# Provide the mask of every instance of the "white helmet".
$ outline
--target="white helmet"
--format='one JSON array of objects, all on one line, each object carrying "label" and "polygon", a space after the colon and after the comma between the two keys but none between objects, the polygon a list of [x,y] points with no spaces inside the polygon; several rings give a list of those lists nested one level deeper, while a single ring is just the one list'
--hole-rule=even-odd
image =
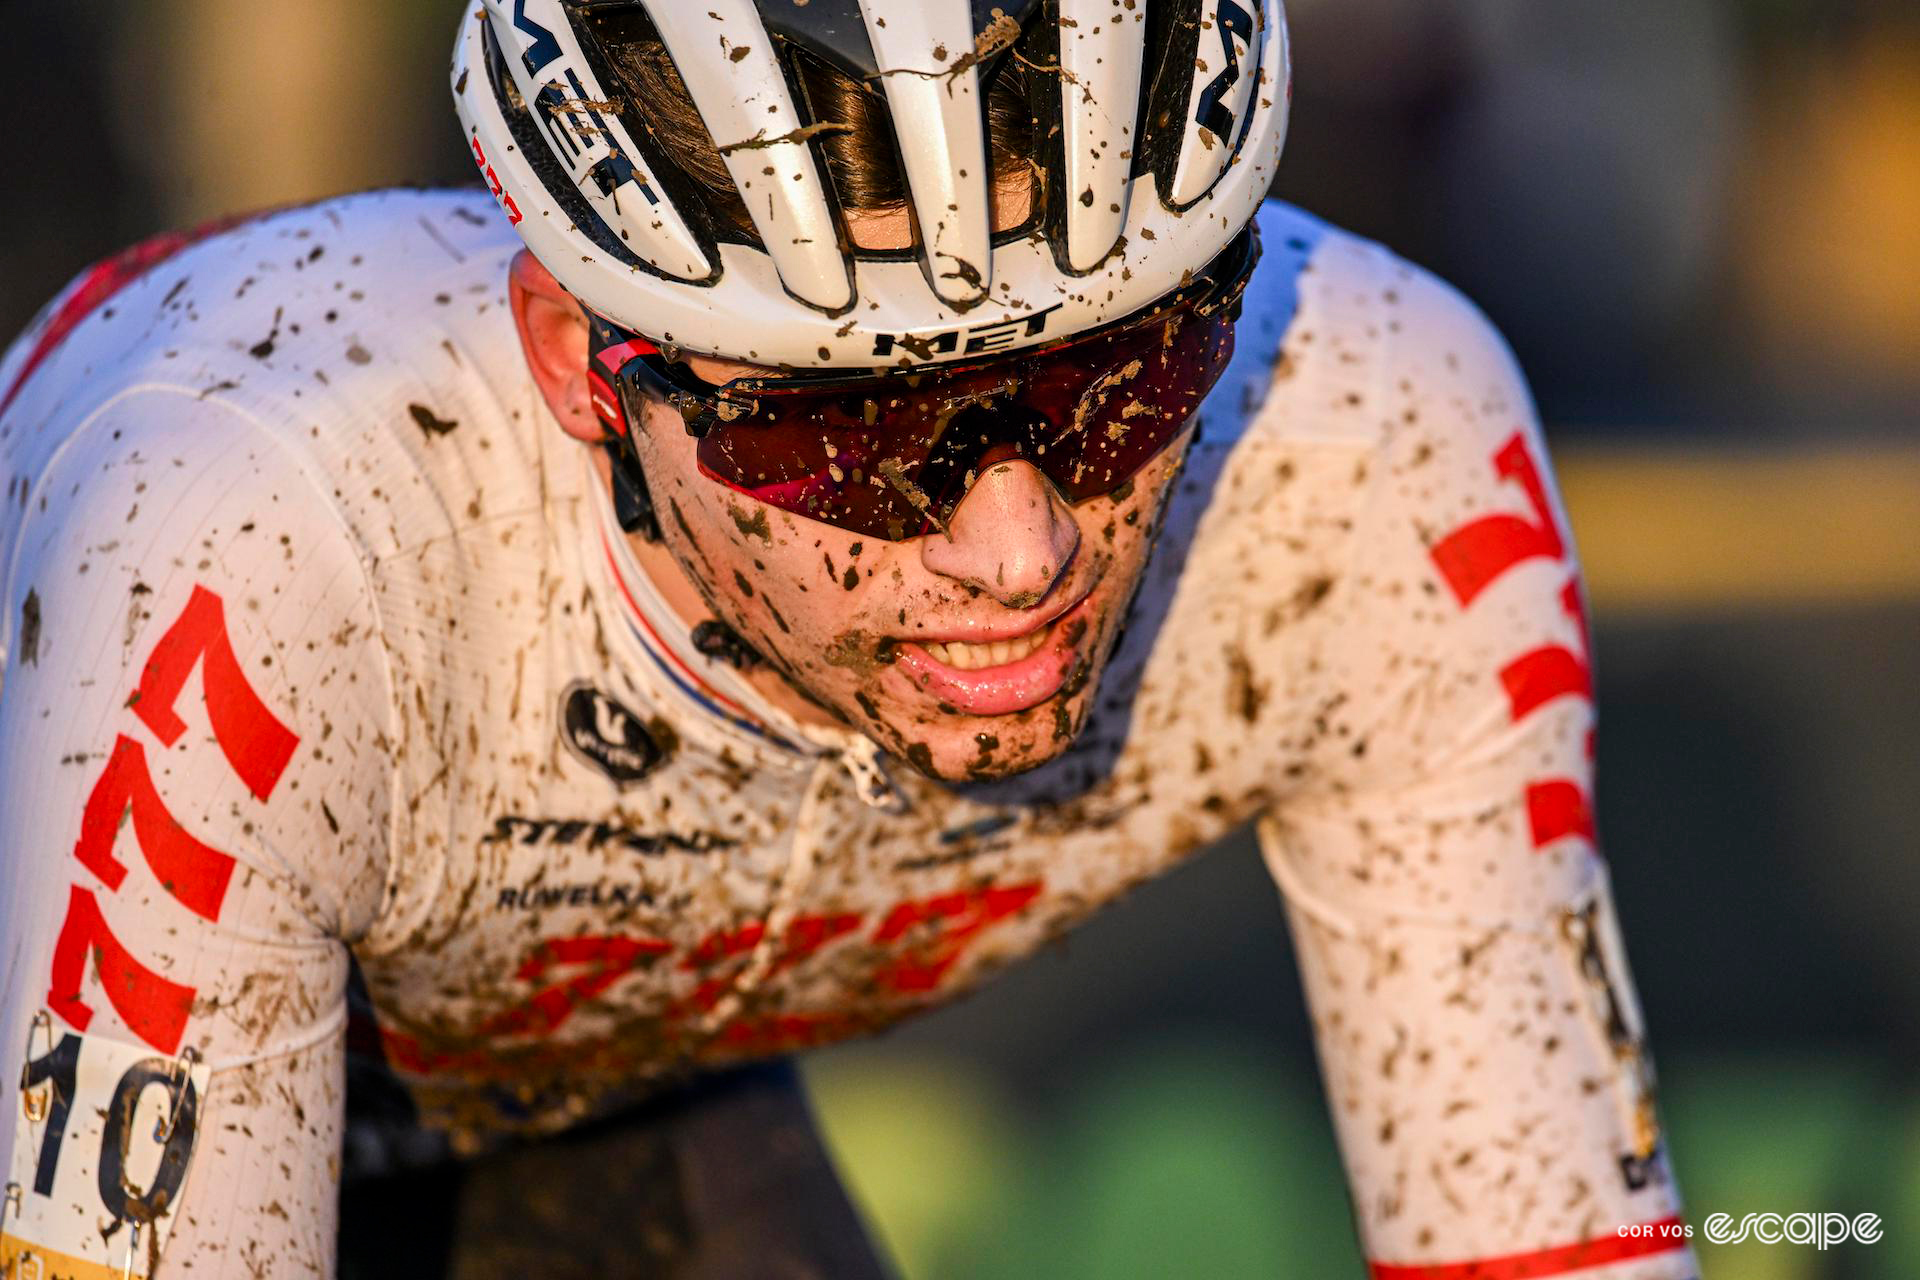
[{"label": "white helmet", "polygon": [[[582,303],[623,327],[684,349],[772,365],[873,367],[948,361],[1057,340],[1137,311],[1202,269],[1250,223],[1276,172],[1292,89],[1282,0],[765,0],[762,0],[487,0],[461,27],[451,77],[476,162],[532,252]],[[796,49],[884,90],[921,244],[919,255],[855,248],[846,232],[815,134],[793,75]],[[669,55],[720,152],[756,233],[748,237],[711,216],[653,132],[643,103],[612,98],[607,48],[629,39],[656,39]],[[981,77],[1011,52],[1042,73],[1033,105],[1043,179],[1028,223],[992,231]]]}]

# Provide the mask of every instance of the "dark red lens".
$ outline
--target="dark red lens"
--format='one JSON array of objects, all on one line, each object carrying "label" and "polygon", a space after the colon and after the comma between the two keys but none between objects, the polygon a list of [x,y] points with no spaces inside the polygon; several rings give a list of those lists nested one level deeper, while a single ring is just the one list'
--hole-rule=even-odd
[{"label": "dark red lens", "polygon": [[1068,500],[1076,503],[1111,492],[1131,478],[1179,436],[1233,353],[1232,324],[1224,308],[1177,307],[1141,321],[1034,354],[1008,356],[980,366],[929,369],[824,385],[804,378],[767,380],[729,386],[716,419],[699,441],[698,462],[708,475],[773,506],[870,536],[898,540],[924,533],[948,517],[987,459],[1022,458],[1040,469]]}]

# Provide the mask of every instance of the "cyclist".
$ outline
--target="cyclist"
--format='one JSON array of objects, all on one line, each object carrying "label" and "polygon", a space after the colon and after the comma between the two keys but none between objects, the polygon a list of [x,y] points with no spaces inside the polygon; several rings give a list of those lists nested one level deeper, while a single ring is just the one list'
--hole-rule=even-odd
[{"label": "cyclist", "polygon": [[[21,1058],[0,1133],[11,1160],[1,1256],[13,1267],[234,1275],[330,1270],[339,1178],[645,1116],[685,1194],[642,1213],[686,1274],[861,1273],[877,1264],[792,1218],[844,1215],[844,1200],[788,1192],[765,1076],[716,1073],[873,1030],[966,990],[1136,884],[1253,820],[1292,924],[1362,1238],[1376,1276],[1691,1276],[1653,1106],[1651,1070],[1591,822],[1592,700],[1578,576],[1525,387],[1497,334],[1453,291],[1388,254],[1266,197],[1290,100],[1285,27],[1278,0],[1001,3],[487,0],[461,22],[452,85],[488,193],[390,192],[347,198],[141,246],[71,285],[0,361],[4,686],[0,686],[0,1045]],[[738,1169],[685,1173],[722,1141]]]}]

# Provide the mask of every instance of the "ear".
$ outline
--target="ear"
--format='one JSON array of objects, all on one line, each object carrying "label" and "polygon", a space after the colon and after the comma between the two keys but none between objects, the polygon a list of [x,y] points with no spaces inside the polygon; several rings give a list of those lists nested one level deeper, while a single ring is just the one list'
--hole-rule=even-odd
[{"label": "ear", "polygon": [[545,402],[568,435],[589,443],[599,443],[606,434],[593,409],[587,379],[588,325],[578,303],[530,253],[521,249],[510,262],[509,299],[525,359]]}]

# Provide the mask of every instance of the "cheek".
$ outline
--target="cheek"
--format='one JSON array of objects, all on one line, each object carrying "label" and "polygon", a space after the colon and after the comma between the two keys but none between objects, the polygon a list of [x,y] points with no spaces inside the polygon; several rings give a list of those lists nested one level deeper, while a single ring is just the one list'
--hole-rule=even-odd
[{"label": "cheek", "polygon": [[1182,442],[1143,469],[1135,478],[1131,487],[1117,496],[1089,502],[1080,521],[1084,546],[1096,562],[1103,562],[1107,572],[1124,577],[1138,573],[1144,566],[1185,458],[1186,443]]},{"label": "cheek", "polygon": [[695,439],[686,435],[677,416],[655,406],[649,413],[647,430],[637,444],[669,547],[680,559],[694,558],[722,578],[748,556],[747,548],[755,536],[767,532],[764,524],[752,529],[748,520],[736,524],[729,514],[744,502],[698,472]]},{"label": "cheek", "polygon": [[771,660],[790,671],[818,674],[823,665],[817,659],[831,638],[829,624],[843,615],[848,569],[859,562],[842,547],[830,549],[814,526],[732,492],[696,472],[688,449],[685,460],[669,457],[654,493],[669,551],[718,616]]}]

